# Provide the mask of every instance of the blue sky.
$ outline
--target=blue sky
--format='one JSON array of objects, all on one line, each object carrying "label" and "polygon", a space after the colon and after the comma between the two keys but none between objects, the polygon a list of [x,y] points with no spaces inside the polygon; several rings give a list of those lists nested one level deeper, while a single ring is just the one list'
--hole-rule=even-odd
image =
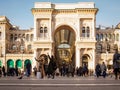
[{"label": "blue sky", "polygon": [[113,26],[117,25],[120,21],[120,0],[0,0],[0,15],[2,15],[3,17],[3,15],[8,17],[8,18],[12,24],[12,25],[16,25],[20,27],[22,29],[28,29],[32,27],[33,27],[33,16],[31,12],[31,8],[35,7],[34,6],[34,2],[44,2],[61,3],[69,3],[86,2],[95,2],[95,7],[99,9],[99,10],[96,16],[96,25],[100,25],[108,27],[112,27],[110,26],[115,25]]}]

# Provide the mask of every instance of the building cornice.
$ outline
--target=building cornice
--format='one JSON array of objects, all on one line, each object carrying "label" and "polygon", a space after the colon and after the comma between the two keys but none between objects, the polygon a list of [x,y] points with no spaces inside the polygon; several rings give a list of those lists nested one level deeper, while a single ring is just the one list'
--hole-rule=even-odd
[{"label": "building cornice", "polygon": [[98,8],[76,8],[76,11],[79,13],[90,13],[97,14],[98,10]]},{"label": "building cornice", "polygon": [[54,9],[50,8],[32,8],[31,10],[33,15],[34,14],[41,13],[41,12],[44,13],[52,13]]},{"label": "building cornice", "polygon": [[90,13],[97,14],[98,10],[97,8],[82,8],[68,9],[60,9],[46,8],[33,8],[31,9],[32,13],[33,14],[46,13],[50,14],[49,13],[57,14],[60,13]]}]

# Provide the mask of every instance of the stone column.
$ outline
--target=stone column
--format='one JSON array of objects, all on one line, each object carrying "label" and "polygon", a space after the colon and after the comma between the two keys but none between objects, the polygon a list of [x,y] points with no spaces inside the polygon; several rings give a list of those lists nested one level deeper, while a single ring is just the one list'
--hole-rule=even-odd
[{"label": "stone column", "polygon": [[80,48],[76,47],[76,60],[75,64],[76,62],[76,67],[79,67],[80,65]]},{"label": "stone column", "polygon": [[37,67],[37,63],[35,59],[37,56],[36,57],[37,53],[37,48],[35,48],[34,51],[32,63],[32,71],[33,73],[33,69],[36,65]]},{"label": "stone column", "polygon": [[92,58],[93,56],[92,61],[93,61],[92,64],[93,65],[92,69],[95,70],[96,61],[95,58],[95,48],[93,48],[92,51]]},{"label": "stone column", "polygon": [[37,39],[37,25],[38,23],[35,17],[34,18],[34,32],[33,30],[34,36],[34,41],[38,40]]},{"label": "stone column", "polygon": [[96,34],[95,29],[95,27],[96,23],[95,25],[96,22],[94,17],[92,21],[92,26],[90,30],[91,30],[90,33],[91,33],[90,37],[94,39],[95,39],[96,35],[95,32]]}]

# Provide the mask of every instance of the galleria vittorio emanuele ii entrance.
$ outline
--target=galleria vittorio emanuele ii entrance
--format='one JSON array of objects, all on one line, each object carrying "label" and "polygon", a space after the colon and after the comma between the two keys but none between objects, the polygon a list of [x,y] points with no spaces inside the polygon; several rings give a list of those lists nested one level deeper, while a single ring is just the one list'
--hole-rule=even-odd
[{"label": "galleria vittorio emanuele ii entrance", "polygon": [[64,63],[68,63],[73,62],[71,63],[75,64],[75,32],[74,31],[70,26],[66,25],[61,25],[63,26],[58,27],[56,31],[55,30],[54,38],[55,48],[54,46],[55,50],[55,55],[57,58],[58,62],[60,65]]},{"label": "galleria vittorio emanuele ii entrance", "polygon": [[[34,48],[34,56],[35,58],[38,54],[45,54],[50,53],[48,54],[53,55],[56,57],[58,65],[64,64],[65,63],[67,64],[72,63],[76,69],[77,66],[78,67],[83,66],[83,63],[87,63],[88,68],[93,70],[95,67],[95,42],[96,44],[95,35],[95,26],[96,20],[95,22],[96,17],[95,16],[98,10],[99,9],[95,8],[94,3],[77,3],[72,6],[74,7],[69,7],[73,4],[52,4],[49,2],[47,3],[35,3],[35,7],[33,8],[32,9],[32,13],[34,16],[34,32],[33,30],[34,36],[34,40],[33,44]],[[34,62],[34,64],[33,67],[35,64]]]}]

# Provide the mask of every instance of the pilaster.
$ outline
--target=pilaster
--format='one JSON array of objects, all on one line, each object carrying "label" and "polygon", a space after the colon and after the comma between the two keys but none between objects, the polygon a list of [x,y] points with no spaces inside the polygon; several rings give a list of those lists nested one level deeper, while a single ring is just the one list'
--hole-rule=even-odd
[{"label": "pilaster", "polygon": [[80,67],[80,62],[81,64],[80,59],[80,48],[76,47],[76,60],[75,64],[76,62],[76,67]]}]

